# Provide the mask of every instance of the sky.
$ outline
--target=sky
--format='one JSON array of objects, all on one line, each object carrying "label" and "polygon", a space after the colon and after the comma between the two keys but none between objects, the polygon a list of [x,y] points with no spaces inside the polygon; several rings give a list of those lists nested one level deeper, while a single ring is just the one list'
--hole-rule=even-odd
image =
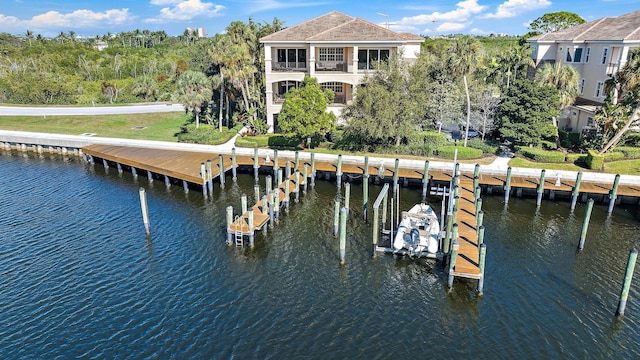
[{"label": "sky", "polygon": [[276,17],[284,22],[284,26],[291,26],[332,11],[337,11],[384,26],[396,31],[404,31],[422,35],[442,35],[458,33],[480,35],[498,34],[521,35],[526,33],[530,22],[547,13],[559,11],[575,12],[589,22],[602,17],[618,16],[640,9],[640,0],[469,0],[456,1],[434,0],[385,0],[301,0],[295,1],[273,0],[90,0],[0,0],[0,31],[16,35],[24,35],[28,30],[46,37],[53,37],[62,32],[85,36],[91,36],[137,30],[165,31],[171,35],[181,35],[187,27],[205,28],[208,36],[224,32],[225,27],[233,21],[246,21],[250,18],[257,22],[270,22]]}]

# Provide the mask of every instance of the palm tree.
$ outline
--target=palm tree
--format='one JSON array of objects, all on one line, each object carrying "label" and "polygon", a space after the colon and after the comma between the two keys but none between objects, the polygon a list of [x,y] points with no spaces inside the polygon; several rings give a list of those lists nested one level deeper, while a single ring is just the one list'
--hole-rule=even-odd
[{"label": "palm tree", "polygon": [[640,119],[640,49],[636,49],[631,52],[629,61],[623,67],[615,76],[617,93],[620,97],[620,105],[625,107],[628,118],[624,124],[609,141],[605,145],[600,152],[601,155],[618,143],[624,134],[628,131],[630,127]]},{"label": "palm tree", "polygon": [[[580,75],[572,66],[566,65],[557,62],[553,64],[547,63],[540,68],[536,74],[535,80],[538,84],[552,86],[558,90],[560,99],[559,108],[561,110],[574,103],[575,100],[579,93],[579,83]],[[553,125],[557,128],[558,125],[556,117],[552,117]],[[558,140],[557,135],[555,140]]]},{"label": "palm tree", "polygon": [[203,104],[211,100],[212,95],[211,82],[204,73],[191,70],[187,70],[178,77],[177,84],[177,92],[174,96],[175,99],[184,105],[187,110],[191,111],[195,114],[196,128],[199,128],[199,116]]},{"label": "palm tree", "polygon": [[32,43],[33,38],[34,40],[34,35],[32,31],[31,30],[27,30],[25,34],[25,35],[28,40],[29,44],[30,47]]},{"label": "palm tree", "polygon": [[471,110],[470,97],[467,76],[471,74],[476,68],[478,60],[477,57],[480,50],[480,46],[474,39],[469,36],[464,36],[457,39],[450,48],[449,66],[453,70],[455,74],[462,75],[466,97],[466,124],[464,144],[465,148],[467,145],[470,123]]},{"label": "palm tree", "polygon": [[507,87],[508,89],[511,80],[510,75],[513,75],[513,81],[517,80],[518,75],[523,67],[525,70],[530,66],[535,66],[535,62],[531,56],[532,49],[526,44],[523,45],[519,45],[512,47],[508,53],[507,58],[502,59],[506,62],[507,68]]}]

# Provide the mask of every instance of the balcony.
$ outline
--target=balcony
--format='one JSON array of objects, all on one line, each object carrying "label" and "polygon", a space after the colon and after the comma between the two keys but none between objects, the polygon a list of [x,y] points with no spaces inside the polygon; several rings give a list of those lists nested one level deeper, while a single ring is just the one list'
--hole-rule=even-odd
[{"label": "balcony", "polygon": [[347,65],[345,62],[329,61],[320,61],[316,63],[316,71],[321,72],[346,72],[347,70]]},{"label": "balcony", "polygon": [[294,71],[303,72],[307,71],[307,66],[306,62],[274,62],[273,65],[272,70],[278,72],[289,72]]}]

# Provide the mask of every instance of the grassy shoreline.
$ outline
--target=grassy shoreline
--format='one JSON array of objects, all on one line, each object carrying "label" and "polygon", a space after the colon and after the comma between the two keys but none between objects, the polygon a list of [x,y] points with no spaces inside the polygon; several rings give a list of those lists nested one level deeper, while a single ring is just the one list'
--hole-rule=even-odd
[{"label": "grassy shoreline", "polygon": [[[100,115],[52,116],[0,116],[0,129],[7,130],[23,131],[72,135],[79,135],[85,133],[92,133],[101,137],[178,142],[177,134],[181,131],[181,127],[189,123],[190,117],[182,112],[162,113],[122,114]],[[541,168],[549,170],[592,171],[572,164],[564,163],[537,163],[518,157],[511,160],[509,165],[513,167],[528,168]],[[640,160],[621,160],[606,163],[603,172],[608,173],[631,175],[640,175]],[[418,156],[366,153],[352,153],[345,151],[322,149],[314,149],[315,152],[363,156],[367,155],[381,157],[411,159],[426,159]],[[479,159],[463,160],[459,162],[485,165],[491,163],[496,156],[486,156]],[[440,161],[452,161],[449,159],[443,159],[429,156],[429,160]]]}]

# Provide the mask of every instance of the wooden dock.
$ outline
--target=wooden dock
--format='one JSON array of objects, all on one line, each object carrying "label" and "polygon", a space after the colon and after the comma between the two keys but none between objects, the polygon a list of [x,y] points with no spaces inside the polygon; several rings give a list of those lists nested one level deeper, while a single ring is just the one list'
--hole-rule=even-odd
[{"label": "wooden dock", "polygon": [[475,279],[480,279],[483,275],[479,265],[480,261],[479,254],[478,234],[476,212],[476,207],[475,194],[473,190],[473,181],[464,180],[459,182],[459,199],[456,220],[458,227],[457,242],[459,247],[455,259],[450,260],[456,265],[451,270],[449,275]]}]

